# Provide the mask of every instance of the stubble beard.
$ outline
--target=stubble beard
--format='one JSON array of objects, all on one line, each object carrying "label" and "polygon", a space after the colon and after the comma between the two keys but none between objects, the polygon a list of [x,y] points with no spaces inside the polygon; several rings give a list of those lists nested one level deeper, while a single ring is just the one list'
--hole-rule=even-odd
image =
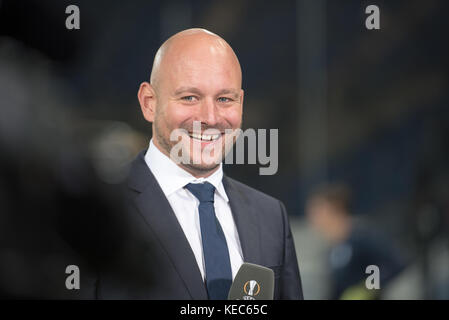
[{"label": "stubble beard", "polygon": [[[189,156],[188,162],[182,162],[177,165],[183,168],[190,173],[196,176],[206,176],[210,173],[214,172],[218,168],[235,141],[235,139],[231,140],[234,142],[227,148],[226,143],[225,135],[221,137],[222,141],[221,154],[220,161],[213,161],[210,163],[204,163],[202,160],[201,163],[195,163],[192,158],[191,150],[185,150],[185,145],[182,152],[187,152]],[[170,134],[164,136],[164,131],[161,127],[161,121],[157,120],[161,118],[157,114],[155,120],[153,124],[154,128],[154,134],[157,140],[158,145],[163,149],[163,153],[170,157],[172,149],[180,141],[170,141]],[[180,129],[189,130],[186,128],[180,127]]]}]

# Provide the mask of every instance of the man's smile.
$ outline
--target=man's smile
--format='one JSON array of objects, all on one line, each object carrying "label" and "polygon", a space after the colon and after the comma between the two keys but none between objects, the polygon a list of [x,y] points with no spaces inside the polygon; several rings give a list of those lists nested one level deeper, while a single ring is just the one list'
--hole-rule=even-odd
[{"label": "man's smile", "polygon": [[193,139],[204,141],[211,141],[218,140],[221,136],[223,134],[213,134],[189,133],[189,136]]},{"label": "man's smile", "polygon": [[202,132],[204,133],[199,133],[189,132],[188,134],[190,138],[193,143],[201,143],[201,148],[208,146],[210,146],[216,143],[219,143],[219,141],[222,141],[222,137],[226,133],[221,133],[217,131],[215,132],[217,133],[208,133]]}]

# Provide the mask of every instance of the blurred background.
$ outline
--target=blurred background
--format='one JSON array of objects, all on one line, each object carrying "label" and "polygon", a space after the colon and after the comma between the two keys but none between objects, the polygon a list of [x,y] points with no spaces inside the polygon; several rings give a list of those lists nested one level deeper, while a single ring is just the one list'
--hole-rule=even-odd
[{"label": "blurred background", "polygon": [[[233,47],[242,64],[245,95],[243,128],[279,129],[279,171],[273,176],[259,176],[259,165],[225,165],[225,173],[282,200],[290,215],[306,299],[376,298],[385,299],[449,299],[449,155],[448,2],[443,0],[351,1],[308,0],[269,2],[250,0],[211,1],[25,0],[0,0],[0,238],[0,295],[19,297],[36,294],[47,287],[45,278],[22,277],[22,286],[8,286],[7,279],[34,267],[49,273],[53,265],[63,265],[54,253],[64,249],[68,242],[54,233],[53,214],[58,217],[70,207],[73,214],[91,207],[92,194],[98,211],[110,209],[108,186],[120,183],[127,176],[126,164],[148,145],[152,127],[142,117],[136,96],[140,82],[148,80],[156,49],[172,34],[190,27],[205,28],[223,37]],[[359,286],[368,275],[364,272],[368,264],[380,264],[381,294],[373,298]],[[373,3],[380,8],[380,30],[367,30],[365,8]],[[66,30],[66,6],[76,4],[80,10],[80,30]],[[36,252],[24,238],[47,250]],[[43,216],[50,221],[42,232]],[[350,279],[343,276],[348,269],[354,277]]]}]

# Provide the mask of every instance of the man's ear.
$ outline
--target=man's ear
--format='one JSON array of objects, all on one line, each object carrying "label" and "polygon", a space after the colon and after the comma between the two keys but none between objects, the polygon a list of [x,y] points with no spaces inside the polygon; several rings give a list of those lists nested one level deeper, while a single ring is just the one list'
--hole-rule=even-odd
[{"label": "man's ear", "polygon": [[242,88],[241,90],[240,99],[240,103],[243,110],[244,93],[244,91]]},{"label": "man's ear", "polygon": [[149,122],[153,122],[154,120],[156,108],[156,98],[155,91],[151,84],[147,82],[143,82],[140,86],[138,93],[138,98],[144,118]]}]

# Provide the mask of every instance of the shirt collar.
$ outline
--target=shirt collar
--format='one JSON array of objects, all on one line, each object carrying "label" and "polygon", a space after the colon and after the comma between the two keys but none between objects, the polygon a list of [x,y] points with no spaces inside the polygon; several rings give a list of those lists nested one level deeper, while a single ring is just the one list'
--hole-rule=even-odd
[{"label": "shirt collar", "polygon": [[151,171],[155,177],[165,195],[168,196],[182,188],[189,183],[202,183],[207,181],[213,185],[221,197],[227,202],[229,201],[222,182],[223,174],[222,163],[219,167],[213,174],[205,178],[196,178],[188,172],[180,167],[173,161],[156,147],[151,138],[149,145],[149,147],[145,155],[145,161]]}]

